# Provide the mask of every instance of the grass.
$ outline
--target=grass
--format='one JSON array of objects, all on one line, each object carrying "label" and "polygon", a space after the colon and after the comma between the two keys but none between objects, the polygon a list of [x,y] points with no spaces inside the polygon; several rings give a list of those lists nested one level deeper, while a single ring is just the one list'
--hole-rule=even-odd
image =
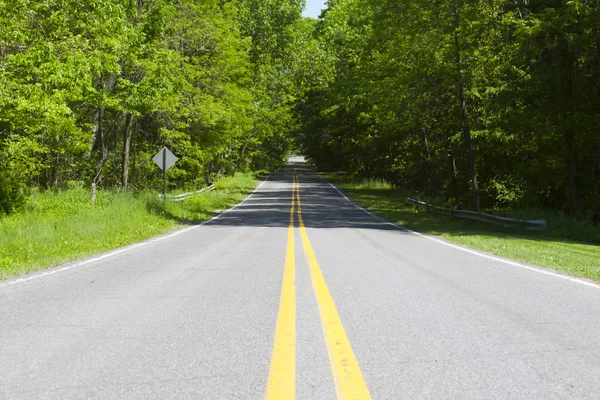
[{"label": "grass", "polygon": [[394,188],[390,183],[382,179],[368,178],[370,179],[364,179],[355,183],[355,188],[365,190],[385,190]]},{"label": "grass", "polygon": [[388,219],[413,230],[441,237],[448,241],[500,256],[544,267],[548,267],[568,274],[600,281],[600,227],[588,222],[581,222],[560,214],[543,210],[516,210],[505,214],[515,218],[538,219],[547,219],[548,227],[545,231],[535,232],[499,227],[478,222],[445,217],[421,210],[407,204],[405,200],[411,194],[404,190],[380,183],[374,183],[370,181],[358,181],[334,175],[326,177],[337,184],[360,205]]},{"label": "grass", "polygon": [[119,193],[115,191],[99,191],[94,205],[89,199],[89,191],[82,189],[74,189],[53,194],[48,192],[35,194],[23,211],[0,219],[0,279],[32,272],[98,253],[129,245],[172,230],[184,224],[195,223],[211,218],[220,210],[226,209],[242,200],[257,186],[256,175],[239,173],[232,177],[224,178],[215,183],[217,189],[181,202],[161,201],[155,193]]}]

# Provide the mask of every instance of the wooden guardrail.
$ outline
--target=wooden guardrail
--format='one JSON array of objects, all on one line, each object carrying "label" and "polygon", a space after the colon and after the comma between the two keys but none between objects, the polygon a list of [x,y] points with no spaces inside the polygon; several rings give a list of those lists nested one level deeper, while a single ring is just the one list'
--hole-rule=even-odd
[{"label": "wooden guardrail", "polygon": [[525,220],[502,217],[491,214],[464,210],[456,210],[432,205],[413,198],[407,198],[407,202],[412,205],[440,214],[457,218],[474,220],[486,223],[507,227],[518,227],[530,230],[543,230],[547,228],[547,223],[545,219],[531,220]]}]

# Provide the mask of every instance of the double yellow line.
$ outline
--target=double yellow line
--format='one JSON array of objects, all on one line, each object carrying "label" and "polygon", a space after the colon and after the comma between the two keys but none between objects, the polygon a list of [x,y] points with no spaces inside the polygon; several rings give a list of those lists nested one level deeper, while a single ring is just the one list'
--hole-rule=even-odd
[{"label": "double yellow line", "polygon": [[298,176],[293,174],[292,197],[286,256],[280,303],[265,399],[272,400],[295,400],[296,350],[296,303],[295,286],[294,215],[297,211],[300,233],[305,254],[307,258],[313,288],[317,302],[338,400],[347,399],[371,399],[370,395],[357,361],[326,283],[306,231],[302,215],[302,208],[299,190],[300,185]]}]

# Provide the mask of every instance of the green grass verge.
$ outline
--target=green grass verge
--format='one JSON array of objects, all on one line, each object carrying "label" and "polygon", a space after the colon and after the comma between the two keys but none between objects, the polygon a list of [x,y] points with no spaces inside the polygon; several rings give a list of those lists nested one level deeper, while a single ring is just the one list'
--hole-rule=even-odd
[{"label": "green grass verge", "polygon": [[511,217],[522,218],[545,218],[549,226],[546,231],[535,232],[499,227],[478,222],[445,217],[418,209],[406,203],[406,198],[410,196],[407,191],[389,186],[382,182],[358,181],[338,176],[331,175],[326,177],[338,185],[360,205],[386,218],[416,231],[442,237],[447,241],[504,257],[540,266],[547,267],[576,276],[584,277],[600,281],[600,227],[590,223],[576,221],[569,217],[547,211],[523,210],[508,213]]},{"label": "green grass verge", "polygon": [[217,189],[181,202],[163,201],[158,198],[156,193],[119,193],[115,191],[99,191],[94,205],[89,199],[89,190],[75,189],[57,193],[40,193],[33,195],[23,212],[0,219],[0,279],[32,272],[98,253],[129,245],[172,230],[184,224],[195,223],[205,220],[243,200],[257,185],[256,175],[239,173],[232,177],[224,178],[215,183]]}]

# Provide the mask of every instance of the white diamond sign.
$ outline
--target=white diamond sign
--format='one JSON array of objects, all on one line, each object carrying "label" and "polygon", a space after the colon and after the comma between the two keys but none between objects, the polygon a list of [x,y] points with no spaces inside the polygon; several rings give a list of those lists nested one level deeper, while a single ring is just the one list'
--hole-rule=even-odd
[{"label": "white diamond sign", "polygon": [[164,171],[168,170],[178,159],[167,147],[163,147],[153,158],[154,162]]}]

